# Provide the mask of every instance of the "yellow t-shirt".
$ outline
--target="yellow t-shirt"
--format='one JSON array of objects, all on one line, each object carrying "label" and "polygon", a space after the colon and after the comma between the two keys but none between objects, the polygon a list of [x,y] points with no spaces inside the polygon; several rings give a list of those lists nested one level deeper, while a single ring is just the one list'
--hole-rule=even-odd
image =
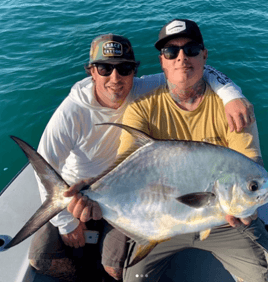
[{"label": "yellow t-shirt", "polygon": [[[184,140],[203,141],[231,148],[251,158],[261,157],[257,127],[256,122],[239,133],[235,132],[230,132],[227,120],[225,114],[224,106],[221,99],[214,93],[207,83],[204,98],[195,111],[186,111],[179,108],[171,97],[166,86],[160,87],[155,91],[129,105],[125,112],[122,123],[140,130],[148,134],[154,138],[158,139],[173,140],[171,139]],[[118,152],[120,154],[126,151],[132,145],[134,141],[130,134],[122,130],[120,146]]]}]

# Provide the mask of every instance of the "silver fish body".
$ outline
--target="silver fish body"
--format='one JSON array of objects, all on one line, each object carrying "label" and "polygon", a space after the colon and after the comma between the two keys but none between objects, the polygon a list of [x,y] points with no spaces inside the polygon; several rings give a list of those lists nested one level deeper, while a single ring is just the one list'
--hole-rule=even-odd
[{"label": "silver fish body", "polygon": [[[124,231],[129,236],[137,239],[142,238],[149,241],[155,240],[159,241],[167,239],[180,234],[205,230],[226,223],[224,215],[228,214],[242,218],[252,215],[258,207],[268,202],[268,175],[265,169],[243,155],[229,149],[222,147],[200,142],[180,141],[151,141],[139,149],[113,170],[91,186],[91,190],[84,192],[88,197],[98,202],[102,209],[104,218]],[[187,199],[181,197],[188,194],[192,195],[190,206]],[[258,186],[257,191],[251,191],[252,184]],[[205,195],[205,201],[200,202],[200,195]]]},{"label": "silver fish body", "polygon": [[[154,246],[159,243],[179,234],[208,230],[214,227],[225,223],[225,215],[229,214],[241,218],[252,215],[258,207],[268,202],[268,175],[265,169],[250,159],[239,153],[227,148],[206,143],[190,141],[163,141],[155,140],[143,133],[127,126],[116,124],[107,124],[120,127],[131,133],[139,142],[139,148],[128,156],[118,165],[93,181],[89,189],[82,192],[90,198],[98,202],[102,210],[103,217],[114,226],[139,243],[150,242],[151,246],[145,248],[145,252],[141,254],[135,263],[147,255]],[[24,240],[36,231],[49,220],[67,206],[71,199],[63,197],[63,193],[69,187],[64,181],[46,161],[30,146],[20,139],[12,137],[23,150],[48,191],[48,198],[39,209],[5,248],[7,249],[16,245]]]}]

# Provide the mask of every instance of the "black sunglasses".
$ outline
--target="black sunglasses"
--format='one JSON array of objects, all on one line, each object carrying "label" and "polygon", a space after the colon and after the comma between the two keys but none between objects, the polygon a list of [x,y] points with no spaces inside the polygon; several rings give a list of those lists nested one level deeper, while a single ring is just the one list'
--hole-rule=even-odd
[{"label": "black sunglasses", "polygon": [[111,75],[114,69],[116,69],[120,76],[127,76],[131,74],[135,70],[136,66],[136,64],[134,63],[130,63],[124,62],[126,63],[115,64],[101,63],[97,63],[93,64],[97,69],[98,74],[102,76],[107,76]]},{"label": "black sunglasses", "polygon": [[204,50],[204,46],[201,44],[189,42],[183,46],[172,46],[166,47],[161,49],[161,54],[163,54],[166,59],[171,60],[177,58],[178,55],[181,49],[183,50],[186,56],[190,57],[194,57],[198,55],[199,55],[200,51],[203,50]]}]

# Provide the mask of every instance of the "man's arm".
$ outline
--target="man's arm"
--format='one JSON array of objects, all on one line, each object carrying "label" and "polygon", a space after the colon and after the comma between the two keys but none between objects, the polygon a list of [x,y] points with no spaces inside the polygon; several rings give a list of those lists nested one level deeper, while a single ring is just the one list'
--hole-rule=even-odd
[{"label": "man's arm", "polygon": [[232,80],[222,73],[209,65],[205,65],[204,70],[204,78],[211,87],[214,92],[221,98],[225,106],[225,112],[228,123],[229,124],[230,132],[236,131],[241,132],[243,128],[247,127],[255,121],[254,110],[253,106],[245,97],[242,93],[240,87],[237,86]]},{"label": "man's arm", "polygon": [[[244,128],[248,126],[255,121],[254,110],[253,106],[246,98],[242,93],[241,89],[229,78],[225,75],[214,68],[208,65],[206,65],[204,69],[204,79],[211,87],[216,94],[222,99],[225,106],[225,110],[226,116],[231,132],[235,130],[239,132]],[[131,96],[132,95],[131,99],[134,100],[141,97],[149,92],[154,90],[160,86],[167,83],[163,72],[158,74],[141,76],[141,78],[134,78],[134,83]]]},{"label": "man's arm", "polygon": [[[72,149],[73,148],[72,139],[69,133],[70,131],[62,114],[58,109],[49,122],[44,132],[40,141],[38,151],[52,166],[61,175],[62,168]],[[67,245],[71,247],[79,247],[84,245],[85,243],[83,228],[81,224],[77,218],[76,218],[66,210],[64,210],[52,219],[51,218],[51,223],[58,228],[63,241]],[[37,180],[41,198],[43,202],[46,198],[47,192],[37,176]]]}]

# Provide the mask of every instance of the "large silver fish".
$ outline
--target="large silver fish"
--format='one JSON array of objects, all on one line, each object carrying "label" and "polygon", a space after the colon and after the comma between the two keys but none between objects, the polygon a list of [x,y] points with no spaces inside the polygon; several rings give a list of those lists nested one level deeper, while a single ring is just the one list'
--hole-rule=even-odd
[{"label": "large silver fish", "polygon": [[[144,257],[158,244],[179,234],[200,231],[203,238],[209,235],[210,229],[226,223],[224,215],[228,214],[240,218],[251,216],[257,208],[268,202],[268,173],[264,168],[240,153],[224,147],[202,142],[186,141],[167,141],[155,140],[143,133],[125,125],[109,124],[121,127],[133,135],[138,142],[138,149],[130,154],[113,169],[92,181],[91,186],[82,192],[100,205],[104,219],[141,245],[136,258],[131,265],[139,261]],[[67,207],[72,198],[66,198],[62,195],[69,187],[64,181],[44,159],[29,145],[16,137],[12,137],[23,150],[48,191],[48,198],[22,229],[5,248],[10,248],[27,238],[58,213]]]}]

